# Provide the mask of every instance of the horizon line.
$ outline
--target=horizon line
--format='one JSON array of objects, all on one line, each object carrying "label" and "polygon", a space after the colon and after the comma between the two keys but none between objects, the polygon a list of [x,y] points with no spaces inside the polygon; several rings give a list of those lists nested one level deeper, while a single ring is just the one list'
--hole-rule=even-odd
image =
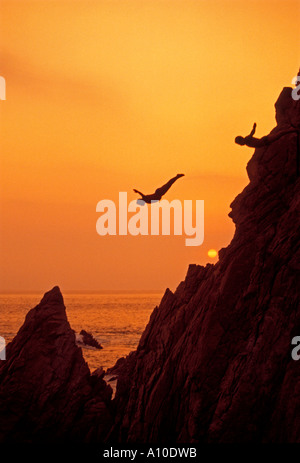
[{"label": "horizon line", "polygon": [[[102,294],[119,293],[117,294],[126,293],[160,293],[165,292],[167,288],[161,289],[106,289],[88,290],[80,289],[82,290],[75,289],[77,290],[66,290],[62,291],[60,287],[62,294]],[[0,295],[24,294],[37,294],[41,293],[44,294],[52,289],[46,291],[44,290],[0,290]]]}]

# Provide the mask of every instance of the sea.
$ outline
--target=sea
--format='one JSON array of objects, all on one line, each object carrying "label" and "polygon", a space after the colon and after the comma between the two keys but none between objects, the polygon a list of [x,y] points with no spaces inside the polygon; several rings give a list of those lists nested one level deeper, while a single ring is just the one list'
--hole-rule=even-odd
[{"label": "sea", "polygon": [[[151,314],[162,298],[163,292],[120,292],[106,293],[67,293],[63,295],[68,319],[72,329],[77,333],[84,329],[93,335],[102,346],[101,350],[89,347],[82,347],[83,356],[88,364],[91,372],[100,367],[106,370],[114,365],[119,358],[127,355],[137,347],[140,338],[149,320]],[[0,294],[0,334],[5,340],[6,344],[13,339],[24,322],[27,312],[38,304],[43,297],[42,293],[24,294]]]}]

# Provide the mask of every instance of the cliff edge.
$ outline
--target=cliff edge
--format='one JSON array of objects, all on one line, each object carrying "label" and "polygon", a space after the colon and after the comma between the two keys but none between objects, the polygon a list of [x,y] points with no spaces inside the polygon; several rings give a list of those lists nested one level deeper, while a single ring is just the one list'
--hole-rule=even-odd
[{"label": "cliff edge", "polygon": [[[220,250],[218,264],[204,267],[196,265],[189,266],[186,278],[173,293],[167,290],[159,306],[154,311],[137,348],[123,363],[117,387],[116,400],[118,415],[112,436],[118,440],[132,442],[300,442],[300,364],[291,358],[291,341],[294,335],[300,335],[300,252],[299,243],[300,217],[299,132],[286,135],[267,147],[256,149],[247,167],[250,183],[232,203],[230,216],[236,225],[235,234],[228,248]],[[291,98],[292,88],[283,89],[275,105],[277,125],[274,132],[286,125],[300,128],[300,104]]]}]

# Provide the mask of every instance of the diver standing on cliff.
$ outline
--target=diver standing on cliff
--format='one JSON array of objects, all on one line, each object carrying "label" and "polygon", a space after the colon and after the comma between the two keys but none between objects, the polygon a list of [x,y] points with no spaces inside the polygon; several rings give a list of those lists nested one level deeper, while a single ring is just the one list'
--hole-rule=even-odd
[{"label": "diver standing on cliff", "polygon": [[256,129],[256,123],[254,123],[250,134],[245,137],[239,136],[235,137],[235,142],[243,147],[245,145],[252,148],[259,148],[267,146],[278,140],[280,138],[288,133],[297,132],[297,128],[288,128],[279,130],[277,133],[271,133],[267,135],[260,138],[253,137]]}]

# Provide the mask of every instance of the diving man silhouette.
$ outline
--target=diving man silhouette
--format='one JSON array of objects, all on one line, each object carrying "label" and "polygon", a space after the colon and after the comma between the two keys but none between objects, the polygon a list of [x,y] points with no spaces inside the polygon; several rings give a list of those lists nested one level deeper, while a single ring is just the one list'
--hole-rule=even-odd
[{"label": "diving man silhouette", "polygon": [[256,123],[254,123],[253,127],[249,135],[245,136],[247,137],[237,136],[234,141],[241,146],[245,145],[252,148],[258,148],[267,146],[276,141],[283,136],[289,133],[295,132],[298,130],[295,128],[290,128],[282,129],[275,133],[271,133],[259,139],[260,138],[253,137],[256,129]]},{"label": "diving man silhouette", "polygon": [[185,175],[183,174],[177,174],[176,176],[171,179],[165,184],[161,187],[156,189],[154,193],[149,195],[145,195],[139,191],[135,189],[133,191],[141,195],[141,196],[142,197],[137,200],[139,202],[143,201],[146,203],[151,204],[151,201],[156,201],[154,202],[160,201],[160,200],[164,194],[165,195],[175,181],[181,177]]}]

